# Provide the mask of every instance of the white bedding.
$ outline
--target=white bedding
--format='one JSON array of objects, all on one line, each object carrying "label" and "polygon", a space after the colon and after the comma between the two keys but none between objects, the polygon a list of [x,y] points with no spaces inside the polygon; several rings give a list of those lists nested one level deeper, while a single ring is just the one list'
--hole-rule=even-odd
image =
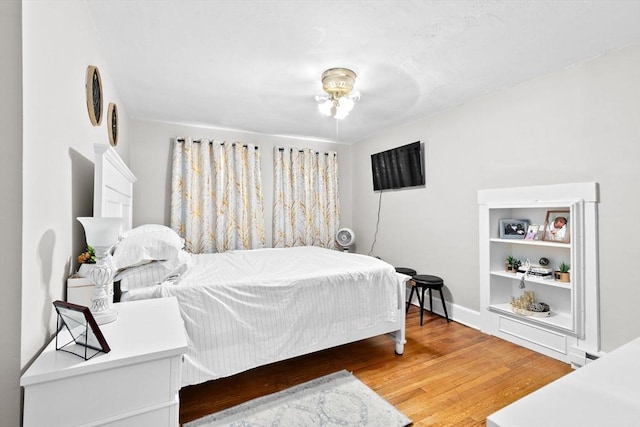
[{"label": "white bedding", "polygon": [[404,323],[404,305],[400,292],[407,277],[397,274],[392,266],[375,258],[314,247],[297,247],[282,249],[262,249],[191,256],[190,269],[177,280],[127,292],[127,299],[174,296],[178,299],[190,344],[182,374],[183,385],[195,384],[235,374],[255,367],[325,348],[327,342],[334,343],[350,342],[340,338],[351,336],[359,330],[372,330],[391,323]]}]

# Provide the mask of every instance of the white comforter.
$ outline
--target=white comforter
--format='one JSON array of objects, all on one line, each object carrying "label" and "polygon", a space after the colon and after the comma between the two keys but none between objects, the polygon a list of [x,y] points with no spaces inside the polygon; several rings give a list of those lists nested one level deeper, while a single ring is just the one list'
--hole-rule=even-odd
[{"label": "white comforter", "polygon": [[336,336],[347,335],[354,330],[370,328],[384,322],[396,322],[399,308],[405,305],[399,299],[399,285],[404,281],[392,266],[375,258],[314,247],[297,247],[282,249],[263,249],[191,256],[191,268],[176,281],[163,283],[150,289],[128,295],[128,298],[177,296],[188,336],[189,346],[182,375],[183,385],[196,384],[212,379],[228,376],[259,366],[317,350],[322,343],[334,340]]}]

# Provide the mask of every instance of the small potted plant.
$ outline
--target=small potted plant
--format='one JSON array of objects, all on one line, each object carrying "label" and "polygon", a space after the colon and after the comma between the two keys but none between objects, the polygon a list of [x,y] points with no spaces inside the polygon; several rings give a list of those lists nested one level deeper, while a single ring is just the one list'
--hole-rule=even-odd
[{"label": "small potted plant", "polygon": [[91,246],[87,246],[86,251],[82,253],[77,257],[77,261],[79,262],[80,266],[78,270],[78,275],[82,277],[86,277],[87,273],[95,266],[96,262],[95,250]]},{"label": "small potted plant", "polygon": [[569,282],[570,280],[570,274],[569,272],[570,268],[569,264],[567,264],[563,262],[564,263],[561,263],[557,271],[554,272],[554,278],[556,281],[565,282]]},{"label": "small potted plant", "polygon": [[510,255],[506,258],[505,267],[507,272],[516,273],[521,264],[521,261]]}]

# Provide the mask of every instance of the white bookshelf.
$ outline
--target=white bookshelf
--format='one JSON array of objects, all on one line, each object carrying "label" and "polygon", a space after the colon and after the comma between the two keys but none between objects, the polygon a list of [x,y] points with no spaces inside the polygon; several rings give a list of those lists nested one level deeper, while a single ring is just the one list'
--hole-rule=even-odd
[{"label": "white bookshelf", "polygon": [[[481,330],[563,361],[582,365],[587,354],[599,352],[598,268],[597,263],[597,216],[598,188],[596,183],[582,183],[478,191],[480,238],[479,244],[482,321]],[[499,227],[500,219],[518,219],[544,226],[547,211],[569,211],[568,229],[571,241],[564,243],[548,241],[500,238]],[[571,281],[560,282],[551,277],[539,277],[528,275],[524,276],[525,289],[521,288],[523,273],[510,273],[505,270],[505,261],[508,256],[513,256],[523,262],[527,260],[534,265],[543,257],[549,259],[549,267],[556,270],[561,263],[570,264]],[[522,295],[523,291],[533,291],[537,302],[549,304],[551,312],[548,317],[527,316],[515,313],[511,306],[511,300]]]}]

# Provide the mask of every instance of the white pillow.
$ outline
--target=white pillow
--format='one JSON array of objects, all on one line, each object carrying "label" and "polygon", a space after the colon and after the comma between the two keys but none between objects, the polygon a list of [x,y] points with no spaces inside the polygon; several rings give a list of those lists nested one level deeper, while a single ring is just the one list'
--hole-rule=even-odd
[{"label": "white pillow", "polygon": [[173,229],[164,225],[158,224],[145,224],[134,228],[123,233],[119,237],[119,241],[124,239],[129,236],[143,233],[152,232],[159,232],[174,233],[177,235]]},{"label": "white pillow", "polygon": [[168,275],[170,271],[166,265],[167,261],[155,261],[144,265],[128,268],[119,272],[114,279],[116,281],[120,281],[120,288],[122,292],[124,292],[160,283],[164,277]]},{"label": "white pillow", "polygon": [[175,231],[168,227],[154,224],[148,224],[136,228],[126,232],[121,235],[120,240],[114,248],[113,259],[116,269],[120,270],[126,268],[142,265],[154,261],[159,261],[172,259],[177,257],[180,251],[184,246],[184,240]]},{"label": "white pillow", "polygon": [[180,251],[177,258],[165,261],[155,261],[139,266],[127,268],[117,273],[114,279],[116,281],[120,281],[120,290],[124,292],[161,283],[167,280],[174,280],[187,270],[191,263],[191,255],[184,251]]}]

